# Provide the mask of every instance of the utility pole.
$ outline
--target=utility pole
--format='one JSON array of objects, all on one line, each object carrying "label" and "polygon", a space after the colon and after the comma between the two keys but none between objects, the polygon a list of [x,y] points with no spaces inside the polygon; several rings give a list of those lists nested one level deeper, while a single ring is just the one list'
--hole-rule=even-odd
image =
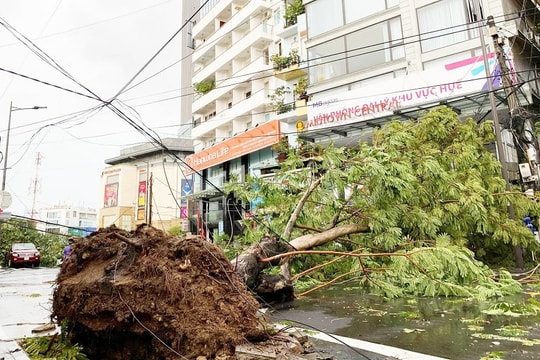
[{"label": "utility pole", "polygon": [[33,196],[32,208],[31,213],[31,218],[33,221],[36,211],[35,207],[36,203],[36,199],[38,190],[39,179],[38,174],[39,176],[39,171],[41,164],[42,156],[40,152],[39,151],[36,155],[36,169],[34,179],[32,180],[31,189]]},{"label": "utility pole", "polygon": [[518,100],[515,92],[514,87],[509,75],[509,70],[506,61],[504,53],[504,38],[499,36],[495,23],[493,16],[489,16],[487,21],[489,29],[489,33],[493,40],[494,48],[499,66],[500,66],[501,72],[502,81],[508,105],[510,113],[510,117],[513,117],[515,111],[519,106]]},{"label": "utility pole", "polygon": [[2,185],[1,190],[4,191],[6,187],[6,176],[8,168],[8,155],[9,145],[10,133],[11,125],[12,113],[16,111],[27,110],[31,110],[46,109],[46,106],[36,106],[23,108],[15,107],[11,101],[10,106],[7,128],[6,141],[5,150],[3,158],[3,170]]},{"label": "utility pole", "polygon": [[148,225],[151,225],[152,223],[152,200],[153,202],[152,195],[153,197],[152,190],[153,176],[152,172],[150,175],[149,182],[147,190],[148,194],[147,214]]},{"label": "utility pole", "polygon": [[[496,148],[499,162],[501,163],[502,176],[506,184],[506,191],[510,190],[510,186],[507,161],[502,140],[502,131],[496,106],[493,84],[493,79],[490,72],[489,64],[486,52],[486,46],[483,34],[483,32],[480,37],[481,43],[487,82],[492,116],[494,125],[494,129],[496,140]],[[493,22],[493,17],[489,16],[488,19],[488,26],[490,23],[490,17]]]},{"label": "utility pole", "polygon": [[[488,29],[489,33],[493,40],[494,49],[500,70],[503,85],[509,109],[510,124],[512,124],[515,110],[518,108],[519,104],[512,82],[509,76],[509,72],[504,53],[504,38],[500,37],[497,29],[495,23],[493,16],[489,15],[487,19]],[[520,246],[514,246],[514,254],[517,268],[524,269],[523,251]],[[509,191],[511,190],[508,178],[508,170],[506,161],[504,158],[504,148],[502,152],[505,165],[503,166],[504,178],[506,182],[506,190]],[[508,203],[508,211],[510,219],[515,219],[515,210],[511,203]],[[500,138],[500,125],[499,130],[495,130]],[[496,125],[499,125],[498,120]]]}]

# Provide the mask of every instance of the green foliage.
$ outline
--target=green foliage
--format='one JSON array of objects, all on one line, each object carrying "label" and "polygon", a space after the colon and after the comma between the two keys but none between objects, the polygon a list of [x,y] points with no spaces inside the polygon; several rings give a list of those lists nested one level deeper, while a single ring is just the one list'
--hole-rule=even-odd
[{"label": "green foliage", "polygon": [[480,359],[481,360],[500,360],[504,359],[504,352],[500,351],[493,351],[495,352],[490,352],[485,356]]},{"label": "green foliage", "polygon": [[293,90],[293,92],[296,98],[299,99],[306,97],[307,91],[307,89],[309,85],[309,81],[308,77],[300,77]]},{"label": "green foliage", "polygon": [[74,345],[70,344],[67,340],[54,336],[52,337],[48,337],[26,338],[21,341],[21,346],[32,360],[87,360],[88,358],[83,352],[82,346],[76,344]]},{"label": "green foliage", "polygon": [[5,255],[9,250],[12,243],[21,242],[32,242],[39,248],[41,255],[41,266],[46,267],[53,267],[57,265],[57,261],[62,255],[62,251],[67,242],[67,237],[54,234],[43,233],[36,230],[34,222],[17,219],[11,219],[2,223],[0,241],[0,253],[2,257],[2,262],[5,266]]},{"label": "green foliage", "polygon": [[292,2],[287,4],[286,6],[285,13],[285,27],[287,27],[293,25],[297,23],[297,16],[304,13],[305,11],[304,5],[302,0],[293,0]]},{"label": "green foliage", "polygon": [[82,346],[70,342],[68,337],[69,329],[68,330],[69,323],[64,320],[61,325],[61,330],[59,335],[22,339],[20,344],[23,349],[29,356],[33,360],[88,360],[88,357],[84,354]]},{"label": "green foliage", "polygon": [[474,259],[473,253],[465,248],[452,245],[443,247],[419,248],[406,252],[399,252],[377,267],[377,269],[384,267],[385,271],[373,271],[369,278],[362,279],[363,284],[370,288],[373,292],[389,298],[408,296],[425,296],[429,297],[444,296],[450,296],[473,297],[479,299],[497,298],[503,296],[522,292],[521,285],[504,269],[499,270],[499,279],[495,281],[495,275],[493,271],[482,263]]},{"label": "green foliage", "polygon": [[200,82],[193,84],[194,89],[196,93],[203,95],[207,93],[215,88],[215,82],[213,81],[204,81]]},{"label": "green foliage", "polygon": [[[479,253],[484,261],[493,260],[491,250],[518,245],[532,252],[539,249],[531,231],[524,226],[521,220],[526,213],[532,217],[540,215],[540,204],[522,195],[519,188],[507,193],[499,162],[486,146],[494,141],[493,126],[489,120],[479,125],[472,119],[462,121],[450,108],[440,107],[426,113],[418,120],[390,122],[375,133],[372,145],[361,143],[355,148],[338,148],[331,145],[323,149],[314,149],[305,144],[299,149],[291,149],[271,180],[249,177],[246,184],[230,182],[225,189],[247,204],[254,199],[260,200],[254,212],[260,223],[247,227],[244,245],[258,240],[268,228],[281,235],[309,185],[318,182],[300,210],[289,240],[312,234],[324,233],[348,224],[361,225],[362,232],[347,235],[347,247],[339,247],[335,241],[325,243],[327,249],[355,250],[366,254],[387,253],[393,256],[375,256],[356,260],[340,261],[317,273],[310,273],[311,278],[321,281],[358,268],[363,284],[374,291],[389,297],[413,295],[432,296],[473,296],[481,298],[495,297],[520,291],[520,285],[500,270],[497,281],[495,274],[474,256]],[[319,257],[307,256],[295,259],[293,270],[297,273],[329,260],[329,256]],[[509,216],[508,203],[515,209],[515,217]]]},{"label": "green foliage", "polygon": [[518,303],[514,303],[502,302],[492,305],[489,309],[482,311],[486,314],[491,315],[499,315],[513,317],[528,316],[532,316],[540,314],[540,302],[536,298],[532,297],[528,298],[526,302]]},{"label": "green foliage", "polygon": [[270,105],[273,112],[274,110],[277,114],[281,114],[292,110],[292,103],[286,103],[286,94],[291,93],[290,89],[284,86],[280,86],[275,89],[273,93],[268,96],[270,100]]},{"label": "green foliage", "polygon": [[168,231],[170,235],[177,236],[181,236],[185,234],[185,233],[180,226],[173,226],[175,227],[171,227]]},{"label": "green foliage", "polygon": [[290,56],[281,56],[278,54],[274,54],[270,56],[270,60],[272,61],[274,69],[278,69],[279,70],[285,68],[290,64],[291,60]]},{"label": "green foliage", "polygon": [[270,60],[272,61],[274,69],[277,70],[281,70],[295,64],[299,64],[300,60],[299,54],[298,53],[298,49],[294,48],[292,49],[291,49],[288,56],[282,56],[278,54],[274,54],[270,56]]}]

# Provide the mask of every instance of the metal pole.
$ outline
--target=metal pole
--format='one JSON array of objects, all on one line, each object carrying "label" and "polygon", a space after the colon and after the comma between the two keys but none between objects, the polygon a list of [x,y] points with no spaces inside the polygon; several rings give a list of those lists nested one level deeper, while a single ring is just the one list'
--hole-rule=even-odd
[{"label": "metal pole", "polygon": [[16,111],[25,110],[31,110],[46,109],[46,106],[36,106],[24,108],[13,107],[12,102],[10,102],[10,108],[8,120],[5,151],[3,160],[4,164],[3,164],[2,191],[4,191],[6,186],[6,179],[8,160],[8,154],[10,134],[12,112]]},{"label": "metal pole", "polygon": [[[501,137],[501,130],[495,103],[491,77],[488,75],[488,87],[490,94],[490,99],[497,142],[498,152],[503,174],[503,178],[506,184],[506,190],[509,191],[511,190],[506,160]],[[487,21],[489,29],[489,33],[493,40],[494,50],[501,69],[501,76],[503,79],[503,83],[505,94],[510,90],[507,86],[505,79],[507,72],[504,71],[506,67],[505,64],[500,64],[501,60],[504,62],[504,60],[501,56],[498,40],[498,34],[493,16],[488,16]],[[514,254],[517,268],[524,268],[523,253],[519,246],[513,246]],[[511,202],[508,202],[507,208],[509,219],[516,219],[515,210]],[[512,102],[509,100],[510,116],[512,117],[513,113]],[[489,75],[488,63],[486,56],[484,56],[484,63]],[[482,42],[483,40],[483,36],[481,36]],[[483,52],[485,48],[483,44]]]},{"label": "metal pole", "polygon": [[146,161],[146,183],[145,202],[145,212],[144,221],[147,225],[148,223],[148,213],[149,189],[149,161]]},{"label": "metal pole", "polygon": [[480,37],[485,70],[488,85],[488,89],[491,109],[491,113],[493,118],[495,137],[496,137],[496,144],[498,159],[501,164],[502,172],[502,176],[506,183],[506,190],[510,190],[510,184],[508,176],[507,164],[503,146],[502,138],[501,133],[501,128],[496,107],[496,104],[493,86],[493,80],[491,76],[488,59],[487,58],[486,47],[483,30]]},{"label": "metal pole", "polygon": [[153,181],[152,174],[150,174],[149,182],[148,197],[148,223],[146,224],[151,225],[152,223],[152,195],[153,197],[152,190],[152,183]]},{"label": "metal pole", "polygon": [[6,143],[3,161],[4,162],[3,167],[2,187],[1,190],[3,191],[5,190],[6,182],[7,165],[8,157],[9,142],[10,134],[11,121],[12,113],[13,109],[12,102],[10,102],[10,108],[8,120],[7,132],[6,139]]}]

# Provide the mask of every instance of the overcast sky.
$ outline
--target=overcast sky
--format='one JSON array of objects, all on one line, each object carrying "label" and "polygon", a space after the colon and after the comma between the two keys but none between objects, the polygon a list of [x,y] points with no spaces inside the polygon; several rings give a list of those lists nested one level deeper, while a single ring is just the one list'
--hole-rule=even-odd
[{"label": "overcast sky", "polygon": [[[49,64],[51,59],[79,83],[103,99],[111,98],[130,81],[134,76],[183,24],[179,0],[69,0],[2,0],[0,16],[0,152],[5,153],[10,101],[16,109],[44,105],[48,109],[12,111],[6,189],[13,197],[12,206],[3,210],[28,217],[31,211],[56,205],[82,206],[99,209],[98,201],[100,194],[99,181],[106,159],[119,155],[122,148],[148,141],[131,126],[108,109],[91,110],[101,104],[97,101],[56,87],[60,87],[88,95],[88,91]],[[180,131],[180,38],[175,38],[131,84],[135,85],[153,75],[160,73],[119,96],[122,103],[117,105],[135,120],[154,130],[161,137],[175,137]],[[49,57],[49,62],[42,59],[15,37],[12,32],[21,38],[26,37]],[[11,74],[6,71],[14,72],[38,81]],[[36,160],[39,154],[41,158],[38,165]]]}]

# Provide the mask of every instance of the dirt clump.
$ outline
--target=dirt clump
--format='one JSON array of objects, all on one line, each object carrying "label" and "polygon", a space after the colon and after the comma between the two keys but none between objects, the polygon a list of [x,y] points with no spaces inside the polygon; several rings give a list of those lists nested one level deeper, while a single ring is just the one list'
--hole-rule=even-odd
[{"label": "dirt clump", "polygon": [[113,226],[96,231],[87,237],[77,239],[72,246],[72,255],[64,261],[57,278],[57,286],[54,292],[52,318],[59,323],[65,323],[71,342],[81,344],[90,359],[193,359],[199,356],[222,359],[234,359],[234,350],[237,345],[253,341],[257,342],[269,338],[258,314],[259,304],[235,271],[220,248],[195,236],[174,236],[149,226],[144,225],[131,232],[121,230]]}]

